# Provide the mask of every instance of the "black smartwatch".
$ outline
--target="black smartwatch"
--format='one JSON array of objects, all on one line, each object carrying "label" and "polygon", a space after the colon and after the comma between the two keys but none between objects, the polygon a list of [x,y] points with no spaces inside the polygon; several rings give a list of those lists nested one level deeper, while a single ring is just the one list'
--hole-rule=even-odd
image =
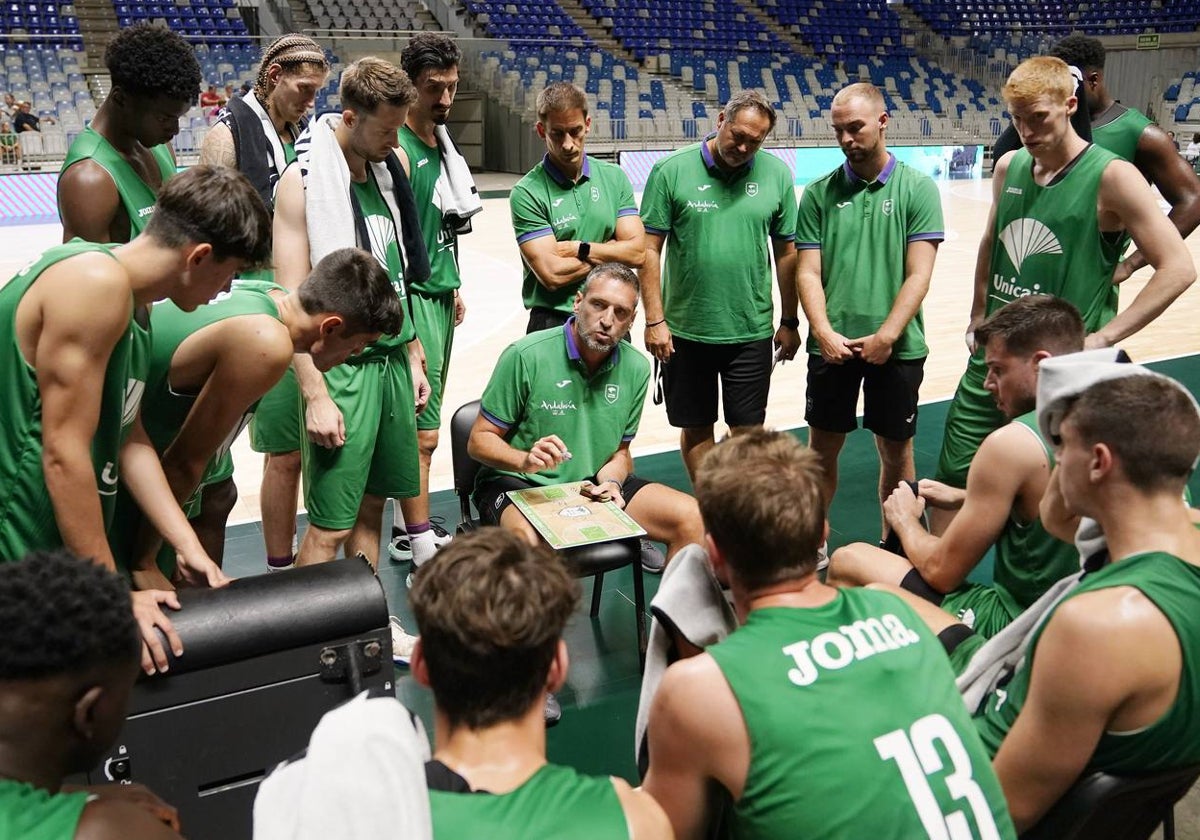
[{"label": "black smartwatch", "polygon": [[581,261],[588,261],[590,250],[590,243],[585,241],[586,242],[580,242],[577,252],[577,258]]},{"label": "black smartwatch", "polygon": [[780,318],[780,326],[792,329],[798,329],[800,322],[798,318]]}]

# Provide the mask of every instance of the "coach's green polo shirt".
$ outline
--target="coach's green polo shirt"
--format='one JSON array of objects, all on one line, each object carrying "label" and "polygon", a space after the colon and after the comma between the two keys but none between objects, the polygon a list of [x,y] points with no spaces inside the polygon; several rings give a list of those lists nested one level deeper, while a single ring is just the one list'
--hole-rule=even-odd
[{"label": "coach's green polo shirt", "polygon": [[[939,242],[945,238],[939,191],[931,178],[889,156],[888,162],[874,181],[866,182],[854,173],[848,162],[805,188],[799,206],[796,240],[798,250],[820,249],[827,315],[833,330],[851,339],[873,335],[885,321],[904,282],[907,244],[919,240]],[[928,355],[920,309],[893,346],[894,359],[920,359]],[[810,331],[806,352],[819,355],[820,345]]]},{"label": "coach's green polo shirt", "polygon": [[713,343],[736,343],[762,339],[773,335],[772,271],[767,239],[790,241],[795,237],[796,207],[792,173],[782,161],[768,153],[758,153],[746,165],[727,175],[715,162],[706,141],[687,146],[657,161],[651,170],[642,199],[642,218],[647,232],[666,236],[667,251],[661,279],[665,317],[672,333],[691,340]]},{"label": "coach's green polo shirt", "polygon": [[526,474],[483,467],[478,474],[477,487],[502,475],[515,476],[540,486],[582,480],[591,476],[615,453],[622,443],[632,440],[637,431],[650,376],[649,360],[627,343],[619,342],[606,362],[590,376],[576,344],[573,317],[560,329],[550,329],[529,334],[509,346],[502,354],[480,401],[482,413],[488,420],[507,431],[506,440],[517,449],[527,452],[542,436],[558,435],[573,457],[549,471]]},{"label": "coach's green polo shirt", "polygon": [[[608,242],[615,237],[617,221],[622,216],[639,215],[630,180],[618,166],[585,156],[579,181],[573,182],[558,169],[548,155],[517,183],[510,193],[510,210],[518,245],[543,236],[552,236],[558,241]],[[540,307],[570,313],[575,293],[583,281],[552,291],[544,287],[526,263],[523,278],[523,300],[526,308]]]}]

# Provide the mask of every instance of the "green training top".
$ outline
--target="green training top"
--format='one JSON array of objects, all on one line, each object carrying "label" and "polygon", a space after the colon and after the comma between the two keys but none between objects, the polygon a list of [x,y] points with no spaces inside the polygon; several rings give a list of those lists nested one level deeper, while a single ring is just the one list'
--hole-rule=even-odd
[{"label": "green training top", "polygon": [[[889,156],[888,162],[875,180],[868,183],[852,171],[848,162],[805,188],[799,204],[796,238],[798,250],[820,250],[827,315],[834,330],[850,339],[874,334],[885,321],[906,278],[907,245],[915,241],[941,242],[945,237],[939,190],[931,178]],[[894,359],[918,359],[927,356],[922,310],[918,310],[893,347]],[[819,356],[820,344],[810,332],[806,352]]]},{"label": "green training top", "polygon": [[[109,174],[117,188],[122,204],[130,223],[130,239],[136,237],[145,227],[153,211],[157,196],[155,190],[140,178],[124,157],[99,133],[88,126],[76,137],[69,149],[60,174],[79,161],[88,159],[93,160]],[[163,184],[176,174],[176,166],[168,145],[162,144],[150,149],[159,167]]]},{"label": "green training top", "polygon": [[715,161],[707,144],[712,135],[703,142],[685,147],[657,161],[651,170],[642,199],[642,216],[647,232],[666,236],[667,251],[662,272],[662,289],[665,317],[672,333],[691,340],[713,343],[741,343],[770,337],[774,333],[771,267],[768,240],[789,241],[795,238],[797,207],[793,176],[785,163],[763,151],[737,170],[727,175]]},{"label": "green training top", "polygon": [[1153,122],[1137,110],[1115,103],[1111,108],[1120,112],[1118,116],[1103,124],[1092,124],[1093,142],[1130,163],[1134,161],[1138,144],[1145,128]]},{"label": "green training top", "polygon": [[745,624],[709,650],[739,703],[750,742],[750,766],[742,795],[733,807],[731,836],[742,840],[812,837],[827,840],[911,840],[916,837],[1015,838],[1002,791],[959,694],[943,648],[914,611],[892,594],[859,589],[839,589],[832,602],[815,608],[778,607],[752,610]]},{"label": "green training top", "polygon": [[[558,241],[608,242],[614,238],[619,217],[639,215],[629,177],[617,166],[585,155],[579,180],[574,183],[556,167],[547,154],[541,163],[529,171],[513,188],[510,194],[510,209],[518,245],[543,236],[552,236]],[[552,292],[540,283],[530,267],[524,263],[522,295],[526,309],[538,307],[570,313],[574,296],[584,279]]]},{"label": "green training top", "polygon": [[[996,553],[993,582],[1011,616],[1015,617],[1043,595],[1058,580],[1079,571],[1079,552],[1073,544],[1061,541],[1046,531],[1039,518],[1027,523],[1020,523],[1010,516],[995,545]],[[1052,471],[1056,462],[1051,448],[1046,443],[1039,432],[1035,410],[1016,418],[1013,422],[1027,428],[1045,452],[1049,467]]]},{"label": "green training top", "polygon": [[[1149,552],[1128,557],[1085,576],[1080,584],[1054,608],[1084,593],[1121,586],[1137,589],[1161,611],[1172,625],[1182,650],[1182,667],[1177,698],[1164,715],[1148,726],[1130,733],[1103,732],[1087,768],[1120,775],[1136,775],[1161,771],[1200,762],[1200,745],[1195,722],[1200,714],[1200,614],[1195,607],[1200,597],[1200,568],[1164,552]],[[986,748],[994,755],[1024,706],[1040,636],[1053,618],[1053,611],[1035,632],[1023,661],[1003,690],[990,694],[975,721]]]},{"label": "green training top", "polygon": [[368,181],[362,183],[352,182],[352,186],[364,216],[370,239],[371,252],[388,273],[395,289],[402,302],[405,316],[401,332],[394,336],[384,336],[348,361],[352,364],[398,353],[416,336],[408,303],[403,261],[398,242],[396,225],[392,218],[389,208],[380,191],[373,172],[368,166]]},{"label": "green training top", "polygon": [[483,792],[459,793],[429,790],[434,839],[439,840],[473,840],[483,837],[495,840],[628,840],[630,833],[624,812],[610,778],[585,776],[568,767],[546,764],[515,790],[500,795]]},{"label": "green training top", "polygon": [[80,792],[52,794],[45,790],[22,782],[0,779],[0,838],[10,838],[22,840],[74,840],[78,825],[89,798],[88,792]]},{"label": "green training top", "polygon": [[412,284],[412,289],[427,295],[438,295],[451,292],[461,286],[458,262],[458,246],[457,235],[444,221],[443,213],[434,202],[435,186],[441,173],[441,152],[438,146],[429,147],[406,125],[399,130],[399,142],[409,161],[409,177],[415,198],[419,222],[430,261],[430,275],[428,280]]},{"label": "green training top", "polygon": [[[50,249],[0,289],[0,323],[7,331],[8,341],[0,347],[0,379],[7,397],[0,401],[0,560],[18,560],[31,550],[58,548],[62,543],[43,473],[42,407],[35,369],[27,363],[16,341],[16,313],[20,300],[42,273],[56,263],[86,253],[96,252],[111,255],[111,246],[77,240]],[[136,418],[145,383],[150,344],[150,330],[131,318],[127,331],[114,348],[105,371],[97,429],[92,444],[92,457],[105,527],[110,528],[118,485],[118,452]]]},{"label": "green training top", "polygon": [[476,487],[503,475],[515,476],[539,486],[578,481],[593,476],[624,442],[631,441],[637,431],[649,382],[650,368],[648,359],[624,341],[614,348],[608,360],[591,377],[577,348],[572,317],[562,328],[539,331],[523,337],[504,350],[480,401],[482,413],[488,420],[506,430],[506,441],[519,450],[528,451],[538,439],[551,434],[559,436],[573,457],[548,471],[525,474],[483,466],[479,472]]}]

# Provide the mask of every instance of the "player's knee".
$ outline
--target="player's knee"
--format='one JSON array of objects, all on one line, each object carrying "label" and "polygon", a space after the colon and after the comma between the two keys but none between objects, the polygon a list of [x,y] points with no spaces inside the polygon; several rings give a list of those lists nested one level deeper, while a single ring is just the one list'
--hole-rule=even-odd
[{"label": "player's knee", "polygon": [[232,511],[238,499],[238,492],[236,484],[231,478],[206,488],[203,495],[203,510],[207,512],[211,511],[214,516],[224,520]]},{"label": "player's knee", "polygon": [[299,451],[294,452],[278,453],[269,453],[267,457],[267,464],[265,468],[282,473],[299,475],[301,470],[301,456]]},{"label": "player's knee", "polygon": [[835,550],[831,556],[826,579],[827,583],[837,586],[859,586],[864,584],[863,576],[861,572],[862,561],[861,554],[858,549],[863,543],[852,543]]},{"label": "player's knee", "polygon": [[431,458],[439,443],[439,432],[436,428],[431,430],[418,430],[418,447],[421,455],[427,458]]}]

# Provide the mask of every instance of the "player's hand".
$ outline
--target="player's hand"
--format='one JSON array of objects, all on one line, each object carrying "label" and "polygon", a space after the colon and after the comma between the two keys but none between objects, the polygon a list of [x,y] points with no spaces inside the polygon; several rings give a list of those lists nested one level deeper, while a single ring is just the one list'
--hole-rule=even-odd
[{"label": "player's hand", "polygon": [[661,362],[667,363],[674,352],[671,330],[665,322],[645,328],[645,345],[648,351]]},{"label": "player's hand", "polygon": [[454,305],[455,309],[454,322],[455,327],[459,326],[463,322],[467,310],[461,294],[457,290],[454,295]]},{"label": "player's hand", "polygon": [[306,401],[305,416],[306,431],[310,440],[316,445],[330,449],[342,446],[345,442],[345,430],[343,414],[331,398],[327,395]]},{"label": "player's hand", "polygon": [[568,240],[566,241],[558,241],[555,245],[555,252],[557,257],[564,258],[577,259],[580,241],[574,240]]},{"label": "player's hand", "polygon": [[588,481],[581,482],[579,493],[586,498],[601,502],[614,502],[621,510],[626,506],[619,486],[613,481],[605,481],[598,485]]},{"label": "player's hand", "polygon": [[780,325],[775,333],[773,340],[773,345],[775,349],[775,360],[781,362],[790,361],[794,359],[801,345],[800,335],[798,329]]},{"label": "player's hand", "polygon": [[1131,265],[1129,259],[1125,259],[1118,264],[1113,274],[1112,281],[1112,285],[1119,285],[1129,278],[1133,274],[1135,270]]},{"label": "player's hand", "polygon": [[427,370],[427,358],[422,343],[419,338],[414,337],[407,345],[410,362],[410,366],[415,376],[418,369],[423,372]]},{"label": "player's hand", "polygon": [[571,454],[561,439],[555,435],[549,435],[538,440],[525,455],[518,471],[524,473],[535,473],[550,469],[571,458]]},{"label": "player's hand", "polygon": [[841,364],[853,358],[855,354],[849,344],[849,339],[831,330],[827,332],[815,332],[822,358],[829,364]]},{"label": "player's hand", "polygon": [[119,800],[147,811],[156,819],[177,833],[182,830],[177,809],[160,798],[144,785],[137,783],[118,784],[111,783],[89,786],[63,786],[64,792],[84,792],[97,798]]},{"label": "player's hand", "polygon": [[877,333],[860,338],[847,340],[847,346],[860,358],[870,364],[877,365],[882,365],[886,363],[892,354],[893,342]]},{"label": "player's hand", "polygon": [[182,643],[169,619],[159,605],[164,605],[175,610],[181,609],[176,592],[171,591],[147,590],[131,592],[134,616],[143,640],[142,658],[141,665],[146,674],[165,673],[168,669],[168,659],[156,629],[162,631],[173,654],[177,657],[183,654]]},{"label": "player's hand", "polygon": [[187,551],[176,551],[178,575],[190,585],[218,588],[226,585],[232,581],[198,544],[195,548]]},{"label": "player's hand", "polygon": [[925,510],[925,500],[915,495],[907,482],[901,481],[883,503],[883,509],[884,517],[890,527],[897,528],[902,523],[920,519]]},{"label": "player's hand", "polygon": [[921,479],[918,483],[919,494],[929,507],[945,510],[957,510],[961,508],[965,500],[966,491],[931,479]]},{"label": "player's hand", "polygon": [[413,371],[413,380],[414,402],[416,414],[421,414],[427,406],[432,390],[424,371],[415,369]]}]

